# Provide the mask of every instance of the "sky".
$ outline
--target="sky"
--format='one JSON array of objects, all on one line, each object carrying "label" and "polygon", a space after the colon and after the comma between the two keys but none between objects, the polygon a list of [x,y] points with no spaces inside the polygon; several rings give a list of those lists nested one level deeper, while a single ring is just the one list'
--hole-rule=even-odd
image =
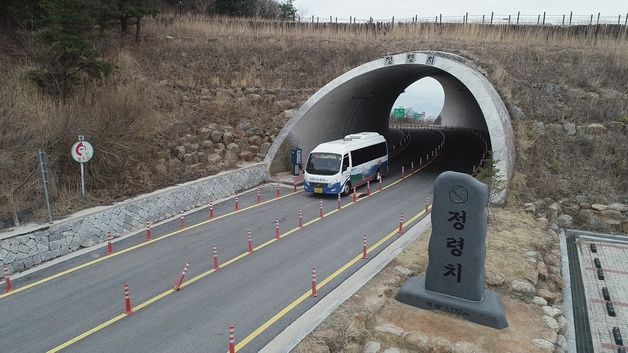
[{"label": "sky", "polygon": [[444,93],[442,87],[436,80],[426,77],[414,83],[406,88],[405,92],[400,95],[395,102],[392,108],[400,107],[411,108],[417,112],[426,112],[428,116],[437,116],[442,109],[444,102]]},{"label": "sky", "polygon": [[586,0],[516,0],[512,1],[500,0],[480,0],[472,2],[465,0],[420,1],[414,0],[386,0],[382,1],[362,0],[297,0],[293,2],[303,17],[318,16],[322,18],[336,17],[343,18],[356,17],[360,19],[372,17],[376,19],[390,18],[394,16],[398,18],[410,18],[417,14],[421,17],[431,17],[441,14],[445,16],[462,16],[467,12],[471,15],[489,14],[493,11],[500,15],[516,14],[519,10],[522,14],[535,15],[542,14],[545,10],[548,15],[557,15],[568,14],[571,10],[576,15],[588,15],[600,12],[602,16],[606,15],[616,17],[620,14],[624,17],[628,11],[628,2],[624,0],[600,0],[596,1]]}]

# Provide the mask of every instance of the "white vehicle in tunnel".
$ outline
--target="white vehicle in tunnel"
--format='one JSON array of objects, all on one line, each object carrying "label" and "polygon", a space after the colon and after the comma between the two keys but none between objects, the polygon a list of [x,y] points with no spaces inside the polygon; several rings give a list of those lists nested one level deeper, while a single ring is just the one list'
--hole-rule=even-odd
[{"label": "white vehicle in tunnel", "polygon": [[387,170],[388,158],[388,152],[386,140],[382,135],[374,132],[362,132],[346,136],[342,139],[320,144],[309,154],[304,174],[304,188],[306,192],[325,194],[349,194],[352,188],[360,186],[370,180],[381,178],[383,171]]}]

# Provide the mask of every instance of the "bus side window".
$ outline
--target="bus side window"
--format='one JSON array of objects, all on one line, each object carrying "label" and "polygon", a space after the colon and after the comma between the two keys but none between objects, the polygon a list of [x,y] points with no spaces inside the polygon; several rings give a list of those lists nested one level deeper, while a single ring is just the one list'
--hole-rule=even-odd
[{"label": "bus side window", "polygon": [[348,154],[345,154],[343,158],[342,171],[343,172],[344,172],[348,169],[349,165],[349,158]]}]

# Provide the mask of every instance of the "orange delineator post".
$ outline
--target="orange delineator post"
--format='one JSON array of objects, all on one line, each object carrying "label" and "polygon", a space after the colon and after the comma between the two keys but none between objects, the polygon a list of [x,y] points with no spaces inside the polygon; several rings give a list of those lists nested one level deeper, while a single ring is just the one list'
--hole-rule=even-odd
[{"label": "orange delineator post", "polygon": [[113,253],[112,241],[112,237],[111,232],[107,232],[107,254],[110,255]]},{"label": "orange delineator post", "polygon": [[258,205],[261,201],[261,192],[259,186],[257,189],[257,195],[256,202]]},{"label": "orange delineator post", "polygon": [[180,226],[181,228],[185,228],[185,216],[184,218],[183,210],[181,210],[180,213]]},{"label": "orange delineator post", "polygon": [[275,220],[275,239],[279,240],[280,238],[279,221],[280,220]]},{"label": "orange delineator post", "polygon": [[367,180],[367,195],[369,196],[371,195],[370,180]]},{"label": "orange delineator post", "polygon": [[312,291],[311,295],[312,297],[316,297],[318,296],[317,287],[317,282],[316,267],[313,267],[312,270]]},{"label": "orange delineator post", "polygon": [[214,270],[217,271],[218,271],[220,267],[219,266],[218,256],[217,249],[216,245],[213,245],[213,258]]},{"label": "orange delineator post", "polygon": [[425,213],[427,213],[429,209],[429,205],[430,199],[429,197],[426,198]]},{"label": "orange delineator post", "polygon": [[214,218],[214,213],[213,202],[210,202],[209,209],[209,218],[212,219]]},{"label": "orange delineator post", "polygon": [[381,191],[382,191],[382,179],[383,179],[381,175],[381,173],[379,178],[378,185],[378,190]]},{"label": "orange delineator post", "polygon": [[302,228],[303,228],[303,218],[302,209],[299,209],[299,227]]},{"label": "orange delineator post", "polygon": [[129,284],[125,283],[123,284],[124,290],[124,296],[125,308],[124,313],[127,315],[129,315],[133,313],[130,296],[128,285]]},{"label": "orange delineator post", "polygon": [[151,232],[150,223],[149,221],[146,221],[146,241],[150,241],[152,238]]},{"label": "orange delineator post", "polygon": [[253,252],[252,238],[251,233],[250,231],[247,231],[248,243],[248,252],[251,253]]},{"label": "orange delineator post", "polygon": [[230,324],[229,329],[229,353],[235,353],[235,331],[234,324]]},{"label": "orange delineator post", "polygon": [[402,212],[401,211],[400,220],[398,232],[400,235],[403,231],[404,217],[404,213]]},{"label": "orange delineator post", "polygon": [[411,173],[415,172],[414,171],[414,163],[415,162],[411,161]]},{"label": "orange delineator post", "polygon": [[339,192],[337,202],[337,208],[339,211],[342,207],[341,200],[341,195]]},{"label": "orange delineator post", "polygon": [[401,168],[401,178],[402,180],[405,176],[404,177],[405,172],[405,168],[403,165]]},{"label": "orange delineator post", "polygon": [[357,202],[357,196],[356,189],[357,188],[353,187],[353,202]]},{"label": "orange delineator post", "polygon": [[320,200],[319,205],[319,214],[320,218],[323,218],[324,217],[323,208],[323,204],[322,200]]},{"label": "orange delineator post", "polygon": [[239,211],[240,207],[239,206],[239,199],[237,195],[235,198],[235,211]]},{"label": "orange delineator post", "polygon": [[7,293],[11,291],[12,289],[10,276],[8,268],[5,264],[3,267],[3,268],[5,283],[5,293]]},{"label": "orange delineator post", "polygon": [[174,288],[175,291],[180,289],[183,282],[190,263],[188,261],[185,265],[183,270]]},{"label": "orange delineator post", "polygon": [[295,177],[293,177],[293,192],[296,192],[297,190],[297,178]]},{"label": "orange delineator post", "polygon": [[368,259],[367,246],[367,235],[363,235],[363,244],[362,259]]},{"label": "orange delineator post", "polygon": [[276,196],[277,198],[280,197],[280,187],[278,182],[276,185]]}]

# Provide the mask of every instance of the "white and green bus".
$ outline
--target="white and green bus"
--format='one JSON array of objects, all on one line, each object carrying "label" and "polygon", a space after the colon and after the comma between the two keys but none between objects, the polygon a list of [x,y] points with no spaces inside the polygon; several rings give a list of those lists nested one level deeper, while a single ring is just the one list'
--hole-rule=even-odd
[{"label": "white and green bus", "polygon": [[363,132],[345,136],[343,139],[322,143],[312,150],[308,158],[304,174],[304,188],[306,192],[325,194],[349,194],[352,188],[360,186],[370,180],[378,180],[387,169],[388,159],[388,152],[386,140],[382,135],[374,132]]}]

